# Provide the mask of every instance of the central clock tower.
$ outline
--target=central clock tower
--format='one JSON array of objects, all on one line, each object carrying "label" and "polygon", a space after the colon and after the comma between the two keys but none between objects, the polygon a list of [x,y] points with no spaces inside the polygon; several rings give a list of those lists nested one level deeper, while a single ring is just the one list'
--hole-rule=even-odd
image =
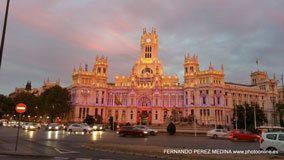
[{"label": "central clock tower", "polygon": [[163,67],[159,60],[158,59],[158,36],[154,27],[151,32],[147,32],[145,27],[143,31],[140,41],[141,50],[140,51],[140,58],[137,60],[132,69],[132,75],[134,75],[140,77],[153,77],[159,75],[160,77],[163,73]]},{"label": "central clock tower", "polygon": [[156,29],[154,28],[153,27],[151,32],[147,32],[145,27],[143,30],[143,34],[142,34],[140,42],[141,48],[141,55],[140,57],[142,61],[152,62],[158,59],[157,57],[158,47],[158,37],[156,33]]}]

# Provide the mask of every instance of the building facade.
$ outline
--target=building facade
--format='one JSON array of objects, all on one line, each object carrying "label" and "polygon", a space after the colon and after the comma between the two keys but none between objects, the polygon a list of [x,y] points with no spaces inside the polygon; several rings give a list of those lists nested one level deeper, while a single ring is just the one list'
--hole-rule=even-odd
[{"label": "building facade", "polygon": [[29,80],[26,84],[25,88],[22,88],[16,87],[14,92],[10,93],[9,96],[9,97],[13,97],[14,98],[17,94],[22,93],[24,92],[34,94],[32,95],[38,96],[44,92],[44,91],[57,85],[60,86],[60,81],[59,79],[54,82],[51,82],[48,77],[43,83],[41,87],[37,88],[32,88],[31,80],[30,82]]},{"label": "building facade", "polygon": [[120,123],[143,124],[162,124],[167,123],[169,119],[177,118],[182,119],[190,116],[195,118],[198,124],[209,125],[223,125],[230,126],[233,113],[234,105],[247,103],[250,104],[259,104],[269,119],[269,124],[272,124],[273,109],[273,105],[277,100],[278,96],[277,87],[277,80],[274,78],[270,79],[266,72],[258,71],[251,73],[251,84],[247,85],[225,82],[224,79],[224,68],[222,64],[218,70],[210,63],[208,70],[200,70],[199,63],[197,55],[186,55],[184,59],[184,84],[179,84],[179,79],[176,75],[168,76],[164,74],[163,66],[158,58],[158,47],[159,43],[156,29],[153,27],[151,32],[147,32],[144,28],[140,43],[140,56],[133,66],[130,76],[115,76],[115,83],[108,83],[108,59],[105,57],[97,57],[93,68],[90,72],[87,66],[73,69],[71,90],[72,104],[71,121],[78,122],[82,122],[87,115],[91,115],[95,117],[100,115],[105,123],[108,123],[108,119],[112,116],[116,122]]}]

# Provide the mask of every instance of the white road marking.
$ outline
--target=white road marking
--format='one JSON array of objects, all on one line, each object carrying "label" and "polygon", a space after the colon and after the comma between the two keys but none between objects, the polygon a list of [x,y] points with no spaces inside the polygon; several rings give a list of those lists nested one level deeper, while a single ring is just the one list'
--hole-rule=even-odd
[{"label": "white road marking", "polygon": [[75,153],[79,153],[79,152],[67,150],[66,149],[62,149],[54,148],[55,150],[61,154]]}]

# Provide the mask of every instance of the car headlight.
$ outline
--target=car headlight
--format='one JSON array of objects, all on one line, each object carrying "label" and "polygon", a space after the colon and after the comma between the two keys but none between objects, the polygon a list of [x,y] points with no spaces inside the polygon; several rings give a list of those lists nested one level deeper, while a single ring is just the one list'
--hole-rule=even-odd
[{"label": "car headlight", "polygon": [[97,130],[95,129],[99,128],[97,126],[93,126],[93,129]]},{"label": "car headlight", "polygon": [[143,131],[144,134],[148,134],[148,132],[147,131]]},{"label": "car headlight", "polygon": [[32,129],[36,128],[34,126],[30,126],[31,130]]},{"label": "car headlight", "polygon": [[102,130],[103,129],[102,126],[98,129]]},{"label": "car headlight", "polygon": [[52,129],[53,128],[49,126],[48,129]]},{"label": "car headlight", "polygon": [[56,125],[55,129],[59,129],[58,125],[57,127]]}]

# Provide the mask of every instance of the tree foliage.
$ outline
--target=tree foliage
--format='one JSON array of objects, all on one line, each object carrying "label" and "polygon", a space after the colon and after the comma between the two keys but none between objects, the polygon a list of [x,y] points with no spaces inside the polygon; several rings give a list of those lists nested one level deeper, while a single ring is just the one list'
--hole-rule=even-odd
[{"label": "tree foliage", "polygon": [[95,118],[94,120],[93,116],[89,115],[87,115],[83,122],[88,124],[89,125],[93,125],[95,122]]},{"label": "tree foliage", "polygon": [[267,123],[267,119],[266,116],[262,110],[258,105],[254,106],[247,104],[243,104],[245,105],[236,105],[234,110],[233,115],[232,123],[235,129],[236,127],[236,119],[237,121],[237,125],[238,129],[245,129],[245,117],[246,119],[246,129],[252,132],[256,132],[254,125],[254,110],[255,108],[256,118],[256,124],[257,126],[261,126],[265,124],[263,123]]},{"label": "tree foliage", "polygon": [[49,115],[51,119],[51,121],[53,121],[55,117],[65,117],[66,113],[67,115],[71,109],[70,104],[71,97],[70,94],[66,88],[63,88],[57,85],[44,91],[40,96],[40,110],[45,113]]},{"label": "tree foliage", "polygon": [[167,127],[167,131],[170,135],[174,135],[176,132],[176,127],[174,123],[170,122],[168,126]]},{"label": "tree foliage", "polygon": [[284,104],[282,103],[277,103],[276,106],[276,111],[279,118],[279,119],[280,123],[279,121],[281,127],[284,127]]},{"label": "tree foliage", "polygon": [[15,111],[15,104],[12,98],[7,97],[3,95],[0,95],[0,118],[1,118],[3,114],[12,113],[16,112]]},{"label": "tree foliage", "polygon": [[19,103],[24,103],[27,107],[27,109],[25,113],[23,114],[30,115],[36,115],[38,112],[39,98],[34,95],[34,94],[27,92],[22,92],[17,94],[16,94],[13,100],[15,105]]}]

